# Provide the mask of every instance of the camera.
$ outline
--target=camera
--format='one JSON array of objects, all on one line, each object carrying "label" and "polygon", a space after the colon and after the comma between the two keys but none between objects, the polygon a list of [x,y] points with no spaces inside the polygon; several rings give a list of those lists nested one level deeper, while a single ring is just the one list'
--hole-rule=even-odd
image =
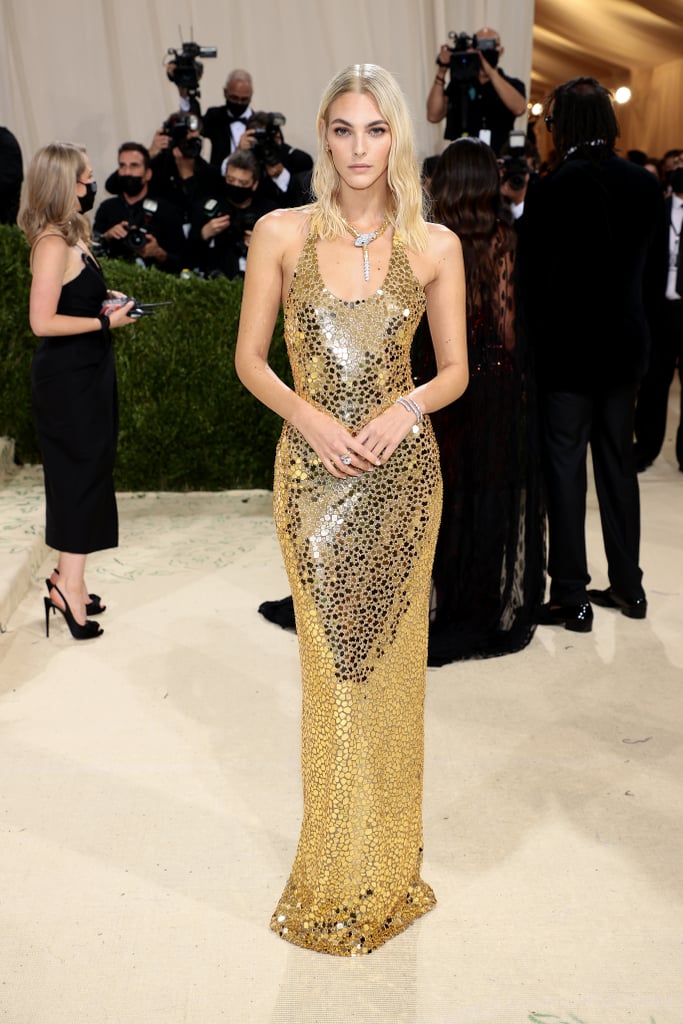
[{"label": "camera", "polygon": [[180,52],[174,48],[168,48],[165,61],[165,65],[174,64],[172,69],[167,69],[167,76],[179,87],[186,88],[191,97],[200,97],[199,82],[203,73],[203,64],[196,58],[215,58],[217,54],[217,47],[205,47],[192,41],[182,42]]},{"label": "camera", "polygon": [[125,245],[134,251],[139,251],[147,244],[147,237],[149,233],[145,227],[129,224],[126,230],[126,236],[124,240]]},{"label": "camera", "polygon": [[206,219],[209,220],[227,215],[232,212],[227,203],[221,203],[218,199],[210,198],[204,204],[203,209],[203,213]]},{"label": "camera", "polygon": [[142,217],[137,216],[141,223],[128,222],[126,233],[123,243],[127,248],[136,253],[143,249],[148,241],[148,237],[151,233],[149,229],[153,218],[158,209],[159,204],[156,200],[146,196],[142,203]]},{"label": "camera", "polygon": [[459,33],[452,31],[449,35],[449,39],[453,40],[453,45],[448,47],[451,53],[450,64],[451,81],[464,82],[470,82],[477,78],[478,73],[482,66],[476,51],[481,51],[489,64],[495,68],[498,57],[497,43],[495,38],[485,38],[479,39],[476,35],[470,36],[463,32]]},{"label": "camera", "polygon": [[514,191],[521,191],[527,183],[530,173],[526,158],[526,137],[524,132],[512,130],[509,134],[507,146],[508,152],[497,161],[502,171],[501,183],[508,183],[510,188]]},{"label": "camera", "polygon": [[283,161],[283,141],[281,129],[286,122],[285,116],[278,112],[268,112],[260,123],[264,126],[252,128],[255,144],[251,151],[255,158],[266,166],[273,166]]},{"label": "camera", "polygon": [[209,220],[226,215],[230,215],[230,224],[223,234],[233,242],[242,242],[245,232],[253,229],[259,214],[247,209],[241,209],[233,205],[226,200],[222,201],[211,197],[204,203],[203,210],[205,218]]},{"label": "camera", "polygon": [[177,113],[172,115],[163,123],[162,132],[170,138],[172,148],[178,147],[183,155],[188,158],[197,157],[201,154],[202,139],[198,136],[187,137],[189,132],[200,131],[200,119],[194,114]]}]

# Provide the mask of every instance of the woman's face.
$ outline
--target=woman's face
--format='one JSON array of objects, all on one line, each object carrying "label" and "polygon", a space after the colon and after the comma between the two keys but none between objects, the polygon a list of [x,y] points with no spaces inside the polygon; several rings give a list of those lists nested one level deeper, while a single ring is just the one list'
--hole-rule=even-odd
[{"label": "woman's face", "polygon": [[86,185],[94,180],[93,170],[88,155],[84,154],[85,167],[78,177],[76,187],[76,195],[78,199],[83,199],[88,191]]},{"label": "woman's face", "polygon": [[374,99],[367,93],[347,92],[338,97],[330,104],[325,139],[336,170],[343,182],[353,189],[367,189],[382,178],[386,179],[392,140],[390,126],[381,114]]},{"label": "woman's face", "polygon": [[76,187],[75,203],[77,212],[84,214],[89,212],[93,208],[97,186],[93,179],[93,172],[87,155],[84,155],[85,166],[78,177]]}]

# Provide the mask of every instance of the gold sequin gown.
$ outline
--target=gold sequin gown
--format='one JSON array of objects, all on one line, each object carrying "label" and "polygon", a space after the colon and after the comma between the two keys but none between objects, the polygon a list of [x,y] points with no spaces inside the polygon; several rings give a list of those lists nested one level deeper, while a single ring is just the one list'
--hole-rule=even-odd
[{"label": "gold sequin gown", "polygon": [[[421,879],[424,710],[430,577],[441,509],[441,484],[438,449],[427,417],[417,433],[410,432],[384,467],[344,481],[330,475],[302,436],[289,423],[284,426],[276,456],[274,491],[275,520],[294,601],[303,681],[302,761],[304,808],[301,835],[291,874],[270,925],[285,940],[312,950],[346,956],[369,953],[427,911],[436,903],[432,889]],[[285,336],[297,394],[336,417],[354,432],[413,388],[410,373],[410,343],[425,307],[424,291],[411,270],[403,243],[394,235],[390,264],[382,286],[366,300],[347,302],[336,297],[324,286],[318,266],[315,237],[309,236],[302,251],[285,305]]]}]

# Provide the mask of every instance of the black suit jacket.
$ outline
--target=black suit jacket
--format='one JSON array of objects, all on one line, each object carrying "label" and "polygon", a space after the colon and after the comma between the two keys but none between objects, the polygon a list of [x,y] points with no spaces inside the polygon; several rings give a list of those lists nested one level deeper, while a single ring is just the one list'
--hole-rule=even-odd
[{"label": "black suit jacket", "polygon": [[636,384],[646,369],[650,342],[650,325],[654,323],[664,295],[666,267],[662,257],[667,248],[663,240],[666,229],[664,204],[658,183],[651,173],[614,155],[599,161],[569,157],[555,170],[529,188],[520,227],[520,266],[523,302],[540,385],[548,390],[587,392]]},{"label": "black suit jacket", "polygon": [[[678,261],[678,265],[676,279],[676,290],[679,296],[683,297],[683,250],[679,244]],[[671,221],[673,201],[673,197],[669,196],[666,200],[666,214],[667,228]],[[668,255],[668,231],[667,233],[667,257]]]},{"label": "black suit jacket", "polygon": [[[232,152],[232,144],[230,127],[234,119],[225,104],[221,106],[209,108],[206,112],[203,119],[202,135],[210,140],[212,145],[209,163],[220,169],[222,162]],[[250,115],[254,112],[250,110]]]}]

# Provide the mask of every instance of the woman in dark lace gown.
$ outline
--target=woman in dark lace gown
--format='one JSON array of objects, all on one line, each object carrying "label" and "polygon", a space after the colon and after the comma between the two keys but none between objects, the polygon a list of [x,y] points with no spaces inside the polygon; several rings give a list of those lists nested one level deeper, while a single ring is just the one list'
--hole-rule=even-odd
[{"label": "woman in dark lace gown", "polygon": [[[515,299],[515,234],[501,213],[498,170],[493,151],[478,140],[465,138],[452,143],[441,156],[431,185],[436,218],[461,238],[466,268],[469,386],[460,400],[433,414],[433,423],[439,446],[444,488],[444,505],[433,570],[433,591],[428,664],[439,665],[468,658],[500,655],[519,650],[528,644],[534,632],[535,611],[544,596],[544,521],[536,437],[535,403],[527,353]],[[417,383],[433,375],[433,357],[427,326],[423,324],[415,343],[413,363]]]}]

